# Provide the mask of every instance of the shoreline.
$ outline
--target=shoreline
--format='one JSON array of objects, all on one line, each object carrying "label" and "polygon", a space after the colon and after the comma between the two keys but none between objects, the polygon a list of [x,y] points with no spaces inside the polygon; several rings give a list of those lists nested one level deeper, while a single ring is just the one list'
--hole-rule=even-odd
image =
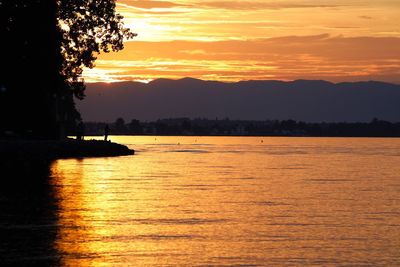
[{"label": "shoreline", "polygon": [[126,146],[112,142],[95,140],[87,140],[79,141],[72,139],[60,140],[62,141],[52,140],[0,140],[0,159],[4,162],[12,160],[52,160],[70,158],[97,157],[106,157],[121,156],[134,155],[135,151],[130,149]]},{"label": "shoreline", "polygon": [[135,151],[130,149],[126,146],[119,144],[106,141],[98,141],[94,140],[80,141],[72,139],[68,139],[59,141],[53,140],[17,140],[0,140],[0,167],[2,171],[2,177],[0,180],[0,191],[3,194],[10,190],[19,192],[21,185],[28,188],[32,187],[35,188],[48,183],[48,178],[51,174],[51,165],[55,160],[62,159],[76,159],[100,157],[113,157],[134,155]]}]

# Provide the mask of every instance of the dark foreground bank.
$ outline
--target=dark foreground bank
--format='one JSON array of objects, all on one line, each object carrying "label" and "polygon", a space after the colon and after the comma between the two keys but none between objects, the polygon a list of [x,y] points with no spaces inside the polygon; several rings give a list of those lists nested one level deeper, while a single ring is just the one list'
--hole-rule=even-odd
[{"label": "dark foreground bank", "polygon": [[50,141],[10,140],[0,141],[0,159],[35,159],[50,160],[62,158],[98,157],[133,155],[134,151],[123,145],[110,142],[93,140],[85,141],[79,141],[71,139],[60,141]]}]

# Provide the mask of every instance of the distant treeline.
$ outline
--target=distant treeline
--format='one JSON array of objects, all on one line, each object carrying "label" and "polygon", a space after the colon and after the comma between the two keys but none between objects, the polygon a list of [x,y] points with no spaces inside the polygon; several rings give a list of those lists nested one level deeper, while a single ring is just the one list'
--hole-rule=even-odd
[{"label": "distant treeline", "polygon": [[[111,135],[191,135],[206,136],[210,135],[253,136],[322,136],[345,137],[400,137],[400,122],[394,123],[377,119],[367,123],[362,122],[350,123],[346,122],[334,123],[320,122],[322,123],[313,123],[291,120],[272,120],[258,121],[244,120],[216,119],[212,120],[208,119],[192,119],[186,118],[166,119],[162,119],[152,122],[144,122],[134,119],[127,123],[121,118],[119,118],[113,123],[108,124]],[[103,135],[106,123],[92,122],[86,122],[84,125],[84,135]]]}]

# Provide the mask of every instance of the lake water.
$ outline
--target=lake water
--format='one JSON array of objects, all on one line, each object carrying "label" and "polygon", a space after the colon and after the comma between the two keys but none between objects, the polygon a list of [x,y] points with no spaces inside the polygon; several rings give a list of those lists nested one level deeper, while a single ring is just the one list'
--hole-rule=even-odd
[{"label": "lake water", "polygon": [[[49,182],[42,191],[51,190],[32,205],[21,205],[25,215],[10,213],[12,224],[3,225],[1,230],[10,236],[0,249],[7,263],[41,262],[50,259],[63,266],[400,266],[400,139],[348,138],[219,137],[122,137],[111,136],[111,140],[125,144],[136,150],[136,156],[58,160],[51,165]],[[32,235],[36,241],[27,247],[26,242],[32,242]],[[38,211],[32,211],[39,205]]]}]

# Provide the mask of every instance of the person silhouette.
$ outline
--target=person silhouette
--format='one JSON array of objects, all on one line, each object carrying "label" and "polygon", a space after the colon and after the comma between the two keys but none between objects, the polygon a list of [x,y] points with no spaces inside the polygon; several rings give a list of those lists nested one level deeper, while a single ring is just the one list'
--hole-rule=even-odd
[{"label": "person silhouette", "polygon": [[84,140],[84,126],[82,122],[78,122],[80,123],[77,126],[77,137],[76,139],[80,141],[83,140]]},{"label": "person silhouette", "polygon": [[106,123],[104,130],[104,141],[107,141],[109,133],[110,130],[108,125]]}]

